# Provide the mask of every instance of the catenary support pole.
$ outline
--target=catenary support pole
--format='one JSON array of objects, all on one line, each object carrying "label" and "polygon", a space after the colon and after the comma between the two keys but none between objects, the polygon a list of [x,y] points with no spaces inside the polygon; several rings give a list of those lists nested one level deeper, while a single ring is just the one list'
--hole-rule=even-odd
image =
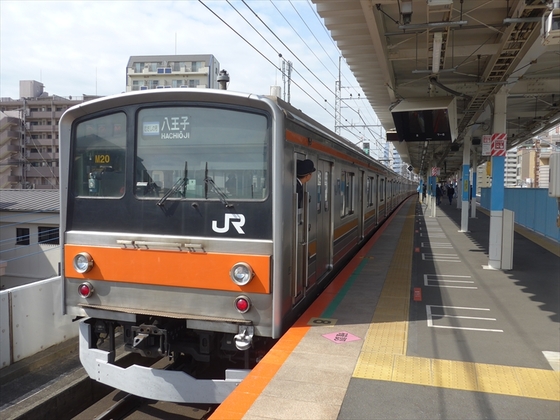
[{"label": "catenary support pole", "polygon": [[[460,193],[461,191],[461,228],[460,232],[468,232],[469,197],[470,185],[469,178],[470,180],[470,159],[471,137],[472,135],[470,129],[464,137],[463,148],[463,160],[461,182]],[[458,198],[459,200],[459,193]]]},{"label": "catenary support pole", "polygon": [[[490,220],[489,243],[489,267],[495,269],[501,269],[503,226],[504,192],[504,178],[505,156],[497,156],[493,155],[491,158],[492,181],[490,195]],[[503,88],[495,95],[494,117],[493,134],[506,133],[506,120],[507,90]]]}]

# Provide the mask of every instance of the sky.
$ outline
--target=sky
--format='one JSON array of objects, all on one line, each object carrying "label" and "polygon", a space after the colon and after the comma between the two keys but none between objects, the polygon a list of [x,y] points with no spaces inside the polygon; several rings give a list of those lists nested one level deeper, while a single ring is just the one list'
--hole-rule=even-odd
[{"label": "sky", "polygon": [[[126,91],[126,64],[132,55],[213,54],[230,76],[229,90],[268,95],[272,85],[282,86],[281,60],[292,61],[291,104],[334,131],[335,119],[335,83],[339,76],[339,51],[310,0],[187,0],[167,1],[133,0],[60,1],[0,0],[0,97],[19,98],[19,80],[37,80],[44,84],[46,93],[62,96],[111,95]],[[343,58],[340,67],[343,104],[342,109],[343,125],[370,125],[378,127],[364,128],[341,128],[341,135],[353,142],[367,141],[384,143],[378,120]]]}]

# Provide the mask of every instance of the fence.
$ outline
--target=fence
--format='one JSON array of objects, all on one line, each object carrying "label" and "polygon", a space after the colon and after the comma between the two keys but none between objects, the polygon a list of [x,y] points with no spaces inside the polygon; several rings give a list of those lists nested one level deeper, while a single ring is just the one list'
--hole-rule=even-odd
[{"label": "fence", "polygon": [[[557,199],[548,196],[548,190],[543,188],[504,188],[504,208],[515,212],[515,223],[525,227],[555,241],[560,243],[560,229],[556,226],[559,209]],[[482,208],[490,209],[490,188],[482,188],[480,202]]]},{"label": "fence", "polygon": [[62,315],[63,302],[62,297],[62,282],[60,277],[55,277],[43,280],[9,289],[0,291],[0,367],[3,368],[41,351],[78,335],[78,323],[73,323],[71,317]]}]

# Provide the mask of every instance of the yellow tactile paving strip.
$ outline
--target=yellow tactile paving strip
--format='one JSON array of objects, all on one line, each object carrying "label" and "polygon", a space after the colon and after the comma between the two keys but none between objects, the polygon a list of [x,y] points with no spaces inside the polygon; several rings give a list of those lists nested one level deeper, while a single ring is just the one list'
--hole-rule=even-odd
[{"label": "yellow tactile paving strip", "polygon": [[394,256],[369,329],[364,341],[360,356],[352,376],[358,378],[396,382],[461,390],[482,392],[549,400],[560,401],[560,372],[545,370],[425,358],[406,356],[409,305],[411,297],[410,286],[414,232],[414,206],[411,206]]}]

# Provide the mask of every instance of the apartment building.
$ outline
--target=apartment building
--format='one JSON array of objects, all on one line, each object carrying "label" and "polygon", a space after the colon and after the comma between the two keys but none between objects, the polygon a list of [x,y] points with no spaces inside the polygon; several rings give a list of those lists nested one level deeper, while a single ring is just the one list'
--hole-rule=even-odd
[{"label": "apartment building", "polygon": [[126,91],[171,88],[219,88],[217,80],[220,69],[220,64],[213,55],[154,55],[152,56],[131,56],[128,62],[126,70],[127,84]]},{"label": "apartment building", "polygon": [[504,163],[504,188],[512,188],[517,186],[517,177],[518,165],[517,152],[515,148],[514,148],[507,151]]},{"label": "apartment building", "polygon": [[[532,139],[519,146],[508,151],[506,157],[504,171],[504,183],[506,188],[548,188],[549,184],[549,163],[551,154],[556,153],[560,153],[560,126],[558,126],[543,135]],[[491,186],[491,181],[489,164],[485,162],[477,168],[477,193],[480,194],[480,188],[487,188]]]},{"label": "apartment building", "polygon": [[58,123],[64,111],[74,105],[97,97],[95,96],[65,97],[45,93],[43,83],[32,80],[19,81],[20,99],[0,98],[0,189],[59,189],[59,175],[58,166],[59,152]]}]

